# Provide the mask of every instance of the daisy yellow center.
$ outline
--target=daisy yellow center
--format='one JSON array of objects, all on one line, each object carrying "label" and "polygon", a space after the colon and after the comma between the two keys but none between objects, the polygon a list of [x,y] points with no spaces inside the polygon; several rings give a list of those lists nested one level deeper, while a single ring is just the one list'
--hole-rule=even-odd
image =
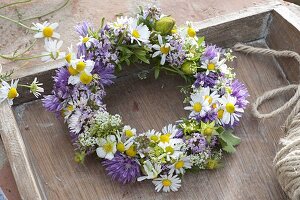
[{"label": "daisy yellow center", "polygon": [[187,32],[188,36],[193,37],[197,36],[196,35],[196,33],[195,29],[194,29],[190,27],[187,29]]},{"label": "daisy yellow center", "polygon": [[178,169],[179,169],[183,168],[184,164],[184,161],[181,160],[179,161],[175,164],[175,168]]},{"label": "daisy yellow center", "polygon": [[177,33],[177,29],[172,29],[171,32],[173,34]]},{"label": "daisy yellow center", "polygon": [[17,89],[13,87],[9,90],[7,97],[10,99],[13,99],[17,97],[18,95]]},{"label": "daisy yellow center", "polygon": [[235,111],[235,107],[233,103],[227,103],[226,106],[226,111],[230,113],[234,113]]},{"label": "daisy yellow center", "polygon": [[162,182],[163,186],[167,187],[171,186],[172,182],[168,179],[163,179]]},{"label": "daisy yellow center", "polygon": [[65,57],[65,59],[69,64],[71,60],[71,53],[68,53]]},{"label": "daisy yellow center", "polygon": [[205,128],[203,133],[205,134],[203,135],[210,136],[211,136],[213,131],[213,129],[208,127],[209,128]]},{"label": "daisy yellow center", "polygon": [[206,101],[207,99],[210,105],[211,104],[213,100],[214,99],[210,96],[206,95],[205,97]]},{"label": "daisy yellow center", "polygon": [[139,34],[138,30],[134,29],[132,32],[132,36],[136,38],[139,38],[140,36],[140,32]]},{"label": "daisy yellow center", "polygon": [[214,109],[217,108],[217,104],[215,102],[212,106]]},{"label": "daisy yellow center", "polygon": [[194,112],[195,111],[196,112],[200,112],[202,110],[202,106],[201,103],[197,102],[193,105]]},{"label": "daisy yellow center", "polygon": [[170,50],[170,47],[162,46],[160,49],[160,51],[164,54],[168,54]]},{"label": "daisy yellow center", "polygon": [[83,61],[79,61],[76,66],[76,70],[79,72],[83,71],[85,69],[86,65]]},{"label": "daisy yellow center", "polygon": [[224,110],[220,109],[222,110],[220,110],[217,112],[217,116],[219,119],[223,118]]},{"label": "daisy yellow center", "polygon": [[117,145],[117,150],[121,152],[124,152],[125,150],[125,145],[122,143],[120,141]]},{"label": "daisy yellow center", "polygon": [[71,112],[72,111],[74,110],[74,106],[73,105],[69,105],[67,108],[67,110]]},{"label": "daisy yellow center", "polygon": [[126,130],[125,133],[126,137],[130,138],[131,137],[134,135],[132,131],[130,130]]},{"label": "daisy yellow center", "polygon": [[80,81],[84,84],[89,84],[92,80],[93,79],[92,75],[85,73],[87,72],[82,72],[80,76]]},{"label": "daisy yellow center", "polygon": [[210,63],[209,65],[208,63],[207,69],[210,70],[214,70],[215,68],[215,64],[214,63]]},{"label": "daisy yellow center", "polygon": [[84,37],[82,40],[83,43],[85,43],[89,41],[89,37]]},{"label": "daisy yellow center", "polygon": [[67,68],[69,69],[68,70],[70,74],[74,76],[78,74],[79,72],[76,70],[71,66]]},{"label": "daisy yellow center", "polygon": [[167,153],[173,154],[174,152],[174,148],[170,146],[167,146],[165,150],[166,150]]},{"label": "daisy yellow center", "polygon": [[133,144],[132,147],[131,145],[127,151],[126,149],[126,154],[131,157],[132,157],[136,156],[137,152],[136,153],[135,147]]},{"label": "daisy yellow center", "polygon": [[43,29],[43,34],[44,36],[49,38],[52,37],[52,36],[54,32],[53,28],[52,28],[48,26]]},{"label": "daisy yellow center", "polygon": [[103,145],[103,148],[106,153],[112,152],[113,148],[113,145],[111,143],[107,143]]},{"label": "daisy yellow center", "polygon": [[160,141],[164,143],[168,143],[170,140],[170,138],[171,134],[165,134],[160,136]]},{"label": "daisy yellow center", "polygon": [[153,135],[149,137],[151,138],[150,139],[155,142],[157,142],[159,139],[157,135]]}]

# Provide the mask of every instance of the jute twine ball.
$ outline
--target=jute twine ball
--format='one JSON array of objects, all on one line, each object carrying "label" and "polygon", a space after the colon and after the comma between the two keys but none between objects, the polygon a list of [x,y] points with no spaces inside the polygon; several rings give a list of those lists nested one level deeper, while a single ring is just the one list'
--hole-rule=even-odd
[{"label": "jute twine ball", "polygon": [[[261,96],[257,98],[253,105],[252,113],[255,117],[263,119],[278,115],[279,113],[288,112],[288,108],[293,108],[286,120],[284,124],[285,137],[279,140],[279,142],[282,146],[280,150],[277,153],[273,162],[274,169],[278,180],[282,188],[286,193],[292,200],[300,200],[300,100],[299,102],[300,94],[300,85],[289,85],[280,88],[268,91]],[[233,48],[233,50],[246,53],[252,53],[271,56],[278,57],[286,57],[295,59],[299,64],[299,70],[300,68],[300,56],[298,53],[291,51],[277,51],[269,49],[258,48],[241,44],[236,44]],[[282,106],[271,112],[263,114],[258,111],[258,107],[265,101],[275,97],[280,96],[290,91],[295,91],[294,96]]]}]

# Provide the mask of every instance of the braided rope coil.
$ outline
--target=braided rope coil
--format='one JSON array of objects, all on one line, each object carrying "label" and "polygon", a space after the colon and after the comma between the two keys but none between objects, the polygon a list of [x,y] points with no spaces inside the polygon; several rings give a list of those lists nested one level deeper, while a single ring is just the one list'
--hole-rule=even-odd
[{"label": "braided rope coil", "polygon": [[[280,143],[282,144],[282,148],[278,151],[273,162],[274,169],[278,180],[282,188],[286,193],[292,200],[300,200],[300,100],[299,102],[300,94],[300,85],[294,84],[292,85],[284,86],[276,89],[265,92],[262,96],[258,97],[254,103],[253,102],[252,112],[254,116],[261,119],[264,118],[269,118],[277,115],[285,111],[290,108],[294,107],[293,108],[286,120],[284,124],[286,135],[284,138],[280,139]],[[266,55],[268,56],[294,58],[299,64],[299,70],[300,68],[300,56],[298,53],[291,51],[278,51],[270,49],[258,48],[238,43],[233,48],[234,52],[235,51],[246,53]],[[268,100],[275,97],[283,94],[290,91],[295,91],[294,96],[283,105],[280,107],[269,113],[261,113],[258,111],[258,107]]]}]

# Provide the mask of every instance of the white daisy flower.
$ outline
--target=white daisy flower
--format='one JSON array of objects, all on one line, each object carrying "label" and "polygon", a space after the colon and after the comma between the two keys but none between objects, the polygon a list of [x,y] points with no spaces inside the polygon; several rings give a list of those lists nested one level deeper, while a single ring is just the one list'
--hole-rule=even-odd
[{"label": "white daisy flower", "polygon": [[151,141],[157,143],[155,142],[159,142],[161,134],[162,133],[157,132],[156,130],[152,129],[153,130],[148,130],[145,134]]},{"label": "white daisy flower", "polygon": [[45,39],[55,38],[59,39],[60,37],[60,35],[54,30],[58,27],[58,23],[53,23],[51,24],[46,21],[42,24],[40,23],[33,23],[34,27],[31,28],[36,31],[38,32],[33,36],[36,38],[47,38]]},{"label": "white daisy flower", "polygon": [[13,105],[13,101],[16,97],[20,96],[19,95],[17,91],[18,82],[19,80],[14,81],[13,79],[10,86],[7,82],[3,81],[2,82],[0,86],[0,103],[7,99],[9,105]]},{"label": "white daisy flower", "polygon": [[185,40],[185,43],[190,45],[193,46],[198,47],[198,38],[196,34],[197,32],[197,30],[193,28],[191,22],[186,22],[187,26],[179,29],[178,33],[183,40]]},{"label": "white daisy flower", "polygon": [[172,174],[168,174],[170,175],[161,175],[160,178],[157,178],[152,181],[155,186],[155,189],[158,193],[161,189],[165,192],[176,191],[181,187],[181,180],[182,179],[178,178],[178,175],[172,176]]},{"label": "white daisy flower", "polygon": [[131,39],[131,43],[133,43],[134,39],[140,46],[140,42],[145,43],[149,43],[150,32],[147,26],[142,24],[139,24],[138,26],[137,21],[138,23],[137,19],[131,19],[129,23],[129,32]]},{"label": "white daisy flower", "polygon": [[128,27],[129,20],[130,21],[134,19],[130,18],[126,17],[128,16],[120,16],[122,17],[118,17],[116,21],[112,23],[109,24],[113,27],[114,30],[119,29],[125,28]]},{"label": "white daisy flower", "polygon": [[239,121],[239,117],[241,117],[241,113],[242,113],[245,111],[236,104],[237,102],[236,98],[230,95],[225,95],[219,100],[221,104],[220,110],[219,108],[218,113],[218,117],[222,123],[223,124],[228,124],[233,125],[235,121]]},{"label": "white daisy flower", "polygon": [[69,101],[66,107],[63,112],[63,114],[65,121],[69,118],[75,109],[76,105],[72,102],[74,101],[70,101],[70,103]]},{"label": "white daisy flower", "polygon": [[206,75],[208,75],[210,71],[211,72],[217,72],[215,71],[219,70],[223,73],[226,74],[230,73],[229,72],[227,65],[225,64],[226,60],[227,59],[224,59],[220,60],[220,55],[219,53],[216,57],[211,60],[207,60],[202,63],[201,68],[205,69],[206,71]]},{"label": "white daisy flower", "polygon": [[44,46],[46,50],[46,52],[43,52],[42,55],[44,55],[41,59],[42,61],[47,62],[52,61],[66,57],[65,56],[65,52],[60,52],[59,48],[60,49],[63,43],[63,41],[52,40],[50,39],[45,41],[45,45]]},{"label": "white daisy flower", "polygon": [[185,173],[185,169],[190,169],[192,166],[192,162],[191,164],[190,157],[188,156],[184,156],[180,158],[172,165],[170,167],[169,165],[170,171],[169,173],[172,174],[175,172],[177,174],[183,174]]},{"label": "white daisy flower", "polygon": [[191,97],[190,106],[185,107],[184,109],[187,110],[191,111],[190,115],[189,116],[190,118],[195,116],[199,114],[202,118],[206,113],[206,112],[210,110],[210,108],[209,103],[207,99],[205,99],[205,94],[204,96],[202,92],[197,92],[193,94],[191,94]]},{"label": "white daisy flower", "polygon": [[183,140],[181,139],[177,139],[177,138],[175,139],[169,139],[171,140],[167,143],[159,143],[158,146],[162,148],[163,152],[158,158],[160,161],[162,158],[166,158],[167,161],[171,161],[169,160],[173,159],[177,160],[183,153],[183,151],[181,151],[181,149],[184,144]]},{"label": "white daisy flower", "polygon": [[96,39],[91,36],[86,35],[85,37],[80,36],[80,42],[77,43],[78,47],[80,45],[84,45],[88,50],[90,48]]},{"label": "white daisy flower", "polygon": [[176,134],[177,134],[178,130],[176,125],[169,124],[169,125],[162,128],[162,133],[165,134],[170,134],[172,139]]},{"label": "white daisy flower", "polygon": [[174,49],[173,48],[169,43],[164,43],[162,39],[162,36],[160,35],[158,35],[158,40],[159,44],[160,45],[156,44],[151,47],[157,51],[155,52],[154,52],[152,56],[153,58],[159,55],[161,56],[161,60],[160,64],[163,65],[165,64],[166,58],[170,51]]},{"label": "white daisy flower", "polygon": [[135,137],[133,137],[127,138],[123,133],[122,131],[122,133],[118,131],[116,134],[117,142],[117,149],[118,151],[123,153],[124,152],[127,150],[133,145]]},{"label": "white daisy flower", "polygon": [[68,64],[69,65],[77,59],[76,53],[73,51],[73,47],[72,44],[69,48],[68,46],[68,54],[66,54],[65,59]]},{"label": "white daisy flower", "polygon": [[216,107],[215,106],[217,105],[215,105],[217,102],[220,96],[219,96],[217,91],[211,91],[211,88],[207,87],[203,88],[201,87],[198,89],[194,91],[198,91],[202,93],[201,94],[204,96],[205,100],[207,100],[210,106]]},{"label": "white daisy flower", "polygon": [[70,84],[75,85],[79,83],[88,84],[92,81],[93,77],[91,73],[94,67],[95,62],[91,60],[85,60],[81,57],[80,59],[76,59],[72,61],[70,67],[69,65],[68,70],[71,76],[70,76],[68,80],[68,84]]},{"label": "white daisy flower", "polygon": [[149,160],[145,160],[147,161],[144,161],[143,166],[144,171],[146,176],[142,176],[137,179],[138,181],[142,181],[148,179],[152,179],[157,178],[157,177],[160,173],[162,171],[161,167],[162,166],[156,163],[155,163],[153,167],[153,165]]},{"label": "white daisy flower", "polygon": [[117,150],[116,147],[116,139],[114,135],[108,135],[106,139],[102,138],[100,138],[98,143],[99,147],[96,150],[96,154],[97,152],[98,157],[103,158],[110,160],[112,160],[114,158],[114,154],[115,154]]},{"label": "white daisy flower", "polygon": [[29,87],[30,87],[30,93],[33,93],[36,98],[38,98],[41,94],[42,92],[43,94],[44,90],[42,87],[39,87],[43,85],[43,83],[39,83],[37,79],[37,77],[35,77],[33,81]]},{"label": "white daisy flower", "polygon": [[131,128],[129,125],[125,125],[123,128],[123,132],[127,138],[132,138],[130,137],[136,136],[136,129],[135,128]]}]

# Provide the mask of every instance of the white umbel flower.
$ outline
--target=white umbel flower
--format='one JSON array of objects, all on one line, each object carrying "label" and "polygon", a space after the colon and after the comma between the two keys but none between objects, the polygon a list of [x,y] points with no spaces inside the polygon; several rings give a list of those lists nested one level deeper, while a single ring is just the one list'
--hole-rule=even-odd
[{"label": "white umbel flower", "polygon": [[151,47],[157,51],[155,52],[154,52],[152,56],[153,58],[159,55],[161,56],[161,59],[160,64],[163,65],[165,64],[166,58],[170,51],[173,50],[173,49],[169,43],[164,43],[161,35],[158,35],[158,40],[159,44],[156,44]]},{"label": "white umbel flower", "polygon": [[59,48],[60,49],[63,43],[63,41],[52,40],[50,39],[45,41],[45,45],[44,45],[46,52],[43,52],[42,55],[44,55],[41,59],[42,61],[47,62],[48,62],[63,58],[65,57],[65,52],[60,52]]},{"label": "white umbel flower", "polygon": [[172,192],[178,191],[178,190],[181,186],[181,179],[176,175],[172,176],[172,174],[168,174],[170,175],[161,175],[161,177],[159,178],[157,178],[152,181],[155,186],[155,190],[158,192],[162,190],[165,192],[167,192],[174,191]]},{"label": "white umbel flower", "polygon": [[114,158],[114,154],[115,154],[117,150],[116,145],[116,137],[113,135],[108,135],[106,139],[102,138],[100,138],[98,144],[99,142],[99,146],[96,150],[96,154],[97,152],[98,157],[103,158],[110,160],[112,160]]},{"label": "white umbel flower", "polygon": [[47,38],[45,39],[55,38],[59,39],[60,37],[60,35],[54,30],[58,27],[58,23],[53,23],[51,24],[46,21],[43,24],[39,23],[33,23],[33,25],[32,29],[38,32],[33,36],[36,38]]},{"label": "white umbel flower", "polygon": [[2,82],[0,86],[0,103],[7,99],[9,105],[13,105],[13,100],[20,95],[18,94],[17,90],[17,88],[18,82],[19,80],[14,81],[13,79],[10,86],[7,82],[3,81]]},{"label": "white umbel flower", "polygon": [[129,35],[131,39],[131,43],[133,43],[133,41],[136,41],[140,46],[141,42],[143,43],[149,43],[150,32],[147,26],[142,24],[137,25],[137,19],[131,19],[129,23]]}]

